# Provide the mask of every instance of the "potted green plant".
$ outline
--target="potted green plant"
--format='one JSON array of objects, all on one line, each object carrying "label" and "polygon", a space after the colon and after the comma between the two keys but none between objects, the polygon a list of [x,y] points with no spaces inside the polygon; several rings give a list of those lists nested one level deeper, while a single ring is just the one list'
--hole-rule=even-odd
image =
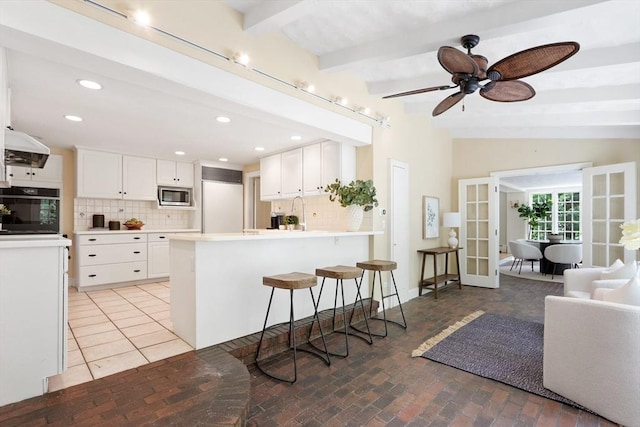
[{"label": "potted green plant", "polygon": [[5,205],[0,203],[0,231],[2,228],[2,216],[11,214],[11,210],[8,209]]},{"label": "potted green plant", "polygon": [[530,206],[526,204],[521,205],[516,209],[519,213],[519,217],[524,219],[527,223],[529,228],[528,233],[530,239],[534,228],[538,226],[540,220],[547,217],[551,210],[552,206],[552,202],[548,201],[542,202],[535,202]]},{"label": "potted green plant", "polygon": [[376,196],[376,189],[371,180],[358,180],[352,181],[347,185],[343,185],[338,178],[336,181],[326,186],[325,192],[329,192],[329,199],[333,202],[337,200],[341,206],[347,208],[347,231],[357,231],[362,223],[363,213],[370,210],[379,205]]},{"label": "potted green plant", "polygon": [[285,216],[284,221],[285,224],[289,230],[293,230],[298,223],[298,217],[294,215],[289,215]]}]

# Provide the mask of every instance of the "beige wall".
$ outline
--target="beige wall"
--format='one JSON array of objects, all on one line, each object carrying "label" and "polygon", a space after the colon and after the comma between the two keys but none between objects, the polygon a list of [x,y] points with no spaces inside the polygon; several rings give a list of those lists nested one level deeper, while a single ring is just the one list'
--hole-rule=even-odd
[{"label": "beige wall", "polygon": [[[452,181],[456,183],[459,179],[468,178],[487,177],[491,172],[588,162],[592,162],[593,166],[598,166],[635,161],[637,166],[640,166],[640,140],[569,140],[563,139],[533,140],[490,140],[484,139],[478,140],[463,139],[453,141],[453,156],[454,160]],[[457,186],[452,186],[453,205],[457,207]],[[637,173],[638,183],[637,189],[640,189],[640,173]],[[637,211],[640,215],[640,198],[638,198],[638,206]]]}]

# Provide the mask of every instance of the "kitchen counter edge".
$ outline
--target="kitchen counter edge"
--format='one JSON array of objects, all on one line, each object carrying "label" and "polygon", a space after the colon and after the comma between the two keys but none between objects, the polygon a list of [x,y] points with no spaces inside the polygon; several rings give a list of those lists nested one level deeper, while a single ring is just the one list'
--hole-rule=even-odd
[{"label": "kitchen counter edge", "polygon": [[183,233],[170,236],[171,240],[203,242],[232,241],[259,240],[272,240],[285,239],[308,238],[345,237],[380,235],[384,233],[383,231],[360,231],[356,232],[324,231],[307,231],[303,232],[293,232],[271,233],[260,234],[248,233],[213,233],[209,234],[193,233]]},{"label": "kitchen counter edge", "polygon": [[76,235],[82,235],[105,234],[117,234],[140,233],[198,233],[201,231],[198,229],[142,229],[138,230],[90,230],[74,231],[73,233]]}]

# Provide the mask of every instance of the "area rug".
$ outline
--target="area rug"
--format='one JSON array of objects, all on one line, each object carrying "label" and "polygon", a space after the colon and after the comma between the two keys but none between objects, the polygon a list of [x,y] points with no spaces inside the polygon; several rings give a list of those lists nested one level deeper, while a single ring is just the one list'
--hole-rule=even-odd
[{"label": "area rug", "polygon": [[413,358],[420,356],[477,375],[498,381],[523,390],[591,412],[585,408],[543,387],[543,324],[519,319],[507,316],[476,311],[428,340],[412,353]]},{"label": "area rug", "polygon": [[563,275],[557,275],[553,276],[548,274],[546,275],[541,274],[539,270],[539,263],[534,263],[534,269],[532,271],[530,262],[525,262],[522,267],[522,268],[519,274],[519,268],[510,269],[513,262],[513,257],[510,256],[501,260],[499,268],[500,274],[510,276],[548,282],[563,283]]}]

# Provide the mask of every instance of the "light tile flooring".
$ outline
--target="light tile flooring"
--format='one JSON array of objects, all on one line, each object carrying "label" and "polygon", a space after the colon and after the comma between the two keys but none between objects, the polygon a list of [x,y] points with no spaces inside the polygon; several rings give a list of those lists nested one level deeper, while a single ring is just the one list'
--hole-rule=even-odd
[{"label": "light tile flooring", "polygon": [[192,350],[192,348],[173,333],[170,317],[170,297],[169,282],[159,282],[148,284],[112,289],[87,292],[77,292],[76,288],[69,288],[68,339],[68,355],[67,370],[62,374],[49,378],[49,391],[54,391],[109,375]]}]

